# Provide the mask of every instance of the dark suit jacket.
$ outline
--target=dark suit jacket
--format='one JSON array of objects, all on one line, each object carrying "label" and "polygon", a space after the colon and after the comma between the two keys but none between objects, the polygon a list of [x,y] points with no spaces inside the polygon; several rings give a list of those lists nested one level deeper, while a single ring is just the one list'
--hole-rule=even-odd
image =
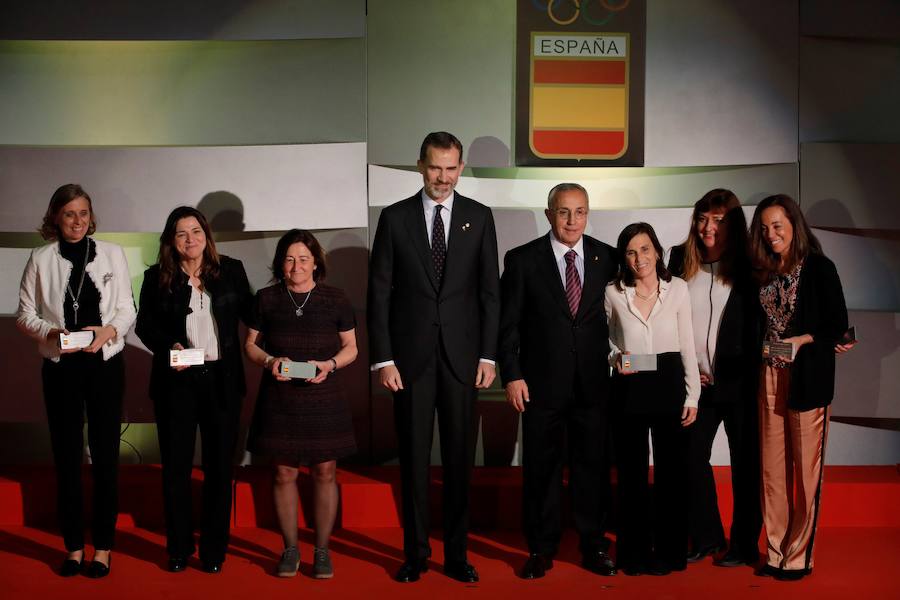
[{"label": "dark suit jacket", "polygon": [[[135,332],[153,354],[150,382],[150,397],[159,400],[167,395],[174,371],[169,365],[168,352],[176,342],[189,347],[186,330],[186,318],[189,313],[190,289],[187,276],[180,272],[171,292],[159,288],[159,267],[157,263],[145,271]],[[241,396],[245,393],[245,384],[242,357],[242,345],[238,332],[238,320],[248,322],[252,300],[252,295],[245,271],[241,261],[222,255],[219,277],[204,283],[212,299],[212,312],[216,322],[220,349],[220,359],[225,380],[225,389]]]},{"label": "dark suit jacket", "polygon": [[811,333],[815,342],[802,346],[790,367],[791,375],[788,407],[793,410],[803,411],[830,405],[834,395],[835,361],[834,347],[848,327],[847,311],[841,283],[833,262],[822,254],[810,254],[805,260],[801,271],[794,314],[784,337]]},{"label": "dark suit jacket", "polygon": [[501,282],[502,308],[499,347],[500,374],[504,384],[524,378],[529,388],[530,402],[541,406],[556,407],[571,398],[576,378],[585,394],[605,402],[609,393],[608,340],[609,336],[604,304],[604,290],[617,271],[616,251],[610,246],[588,236],[584,236],[585,271],[581,301],[575,319],[571,315],[548,234],[507,252],[504,263],[505,267]]},{"label": "dark suit jacket", "polygon": [[[749,262],[738,271],[722,315],[717,334],[713,376],[715,383],[707,392],[707,397],[716,402],[742,402],[755,403],[758,384],[758,371],[761,360],[759,329],[758,288],[753,282]],[[668,268],[676,276],[683,277],[685,247],[680,245],[672,248]]]},{"label": "dark suit jacket", "polygon": [[499,312],[499,283],[495,226],[490,208],[456,193],[453,204],[443,281],[439,284],[434,270],[421,196],[417,194],[385,208],[380,216],[372,248],[368,295],[368,324],[372,364],[394,360],[403,381],[414,381],[421,373],[441,342],[455,376],[462,382],[473,382],[479,358],[495,359]]}]

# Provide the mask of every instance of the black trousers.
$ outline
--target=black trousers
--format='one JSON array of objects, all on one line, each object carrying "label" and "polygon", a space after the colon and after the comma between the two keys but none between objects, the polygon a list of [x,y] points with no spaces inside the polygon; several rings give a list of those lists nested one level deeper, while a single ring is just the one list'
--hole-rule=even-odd
[{"label": "black trousers", "polygon": [[556,554],[561,534],[561,499],[563,491],[563,466],[568,462],[570,499],[576,530],[580,537],[580,550],[585,553],[600,550],[606,551],[610,542],[604,537],[610,497],[606,410],[596,398],[584,393],[579,388],[573,391],[572,397],[560,407],[540,407],[533,398],[522,415],[523,423],[523,527],[530,552],[551,556]]},{"label": "black trousers", "polygon": [[61,356],[59,363],[43,360],[42,375],[44,396],[56,473],[58,518],[66,549],[71,552],[85,547],[82,484],[83,434],[86,413],[93,485],[93,500],[91,524],[92,542],[96,549],[112,549],[118,510],[117,482],[122,401],[124,389],[124,361],[121,352],[104,362],[101,351],[95,354],[80,352]]},{"label": "black trousers", "polygon": [[474,457],[475,434],[474,407],[477,391],[474,387],[474,370],[471,381],[461,383],[454,375],[442,351],[436,351],[422,374],[415,381],[403,381],[404,389],[394,394],[395,423],[398,440],[401,480],[405,555],[408,560],[423,560],[431,556],[428,534],[430,526],[429,507],[430,456],[431,452],[435,412],[438,416],[443,472],[442,501],[444,554],[447,561],[466,561],[469,514],[469,489]]},{"label": "black trousers", "polygon": [[[671,568],[682,568],[686,562],[687,546],[687,471],[688,437],[687,428],[681,427],[679,415],[660,416],[619,414],[614,425],[618,481],[618,508],[617,564],[621,568],[633,568],[647,565],[653,559],[661,560]],[[652,439],[654,463],[652,500],[648,478],[649,468],[648,430]]]},{"label": "black trousers", "polygon": [[690,542],[693,548],[698,549],[724,545],[725,538],[717,501],[716,488],[712,468],[709,463],[714,439],[720,423],[724,424],[729,446],[733,496],[733,515],[729,544],[741,555],[755,560],[758,554],[758,542],[761,530],[759,441],[757,407],[753,404],[741,402],[713,402],[714,391],[706,387],[701,394],[697,421],[689,428],[689,480],[690,503],[688,516]]},{"label": "black trousers", "polygon": [[196,432],[199,425],[201,437],[202,466],[203,472],[200,559],[218,563],[224,560],[229,538],[231,512],[233,463],[241,406],[240,396],[232,390],[225,390],[220,366],[215,362],[174,373],[169,395],[154,400],[163,474],[163,489],[168,555],[175,557],[189,557],[194,551],[191,480]]}]

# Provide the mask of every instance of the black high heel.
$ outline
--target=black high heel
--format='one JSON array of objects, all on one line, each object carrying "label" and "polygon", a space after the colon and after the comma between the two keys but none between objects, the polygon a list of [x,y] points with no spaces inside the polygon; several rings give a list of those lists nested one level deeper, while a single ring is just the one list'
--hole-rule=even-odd
[{"label": "black high heel", "polygon": [[97,579],[105,577],[110,573],[111,555],[108,555],[108,564],[105,564],[96,560],[92,560],[86,567],[85,574],[88,578]]}]

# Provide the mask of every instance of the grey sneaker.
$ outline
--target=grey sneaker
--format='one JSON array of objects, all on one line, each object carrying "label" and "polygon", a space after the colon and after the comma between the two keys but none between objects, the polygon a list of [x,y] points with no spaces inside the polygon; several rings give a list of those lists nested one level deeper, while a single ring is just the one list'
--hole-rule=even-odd
[{"label": "grey sneaker", "polygon": [[319,579],[325,579],[332,578],[334,574],[332,563],[330,558],[329,549],[316,547],[314,549],[313,573],[313,577]]},{"label": "grey sneaker", "polygon": [[299,559],[299,549],[295,546],[291,546],[284,549],[280,560],[277,566],[276,571],[277,576],[282,577],[293,577],[297,574],[300,560]]}]

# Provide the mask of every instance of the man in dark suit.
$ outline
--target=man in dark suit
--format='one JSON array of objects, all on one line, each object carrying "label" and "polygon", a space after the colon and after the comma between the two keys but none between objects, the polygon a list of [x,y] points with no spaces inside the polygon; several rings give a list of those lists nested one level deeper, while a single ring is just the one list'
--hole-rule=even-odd
[{"label": "man in dark suit", "polygon": [[425,187],[411,197],[384,208],[380,216],[371,253],[368,308],[371,357],[381,385],[393,392],[401,471],[405,560],[395,578],[404,583],[418,580],[431,554],[429,542],[429,471],[434,415],[438,414],[443,472],[443,519],[445,574],[464,582],[478,582],[478,573],[466,560],[469,484],[474,455],[474,406],[478,388],[489,388],[495,377],[495,357],[499,319],[499,284],[495,227],[490,209],[453,191],[464,166],[461,142],[448,132],[430,133],[422,143],[418,165]]},{"label": "man in dark suit", "polygon": [[607,408],[609,389],[608,350],[608,328],[604,305],[604,290],[616,271],[615,249],[584,234],[589,204],[586,189],[575,183],[562,183],[550,190],[546,214],[552,230],[546,235],[506,253],[501,287],[502,305],[498,358],[508,401],[523,417],[523,525],[530,553],[520,576],[527,579],[541,578],[551,567],[561,536],[560,498],[563,484],[564,448],[568,445],[569,480],[575,524],[579,535],[583,566],[600,575],[615,575],[615,566],[607,554],[609,543],[604,534],[609,498],[607,447]]}]

